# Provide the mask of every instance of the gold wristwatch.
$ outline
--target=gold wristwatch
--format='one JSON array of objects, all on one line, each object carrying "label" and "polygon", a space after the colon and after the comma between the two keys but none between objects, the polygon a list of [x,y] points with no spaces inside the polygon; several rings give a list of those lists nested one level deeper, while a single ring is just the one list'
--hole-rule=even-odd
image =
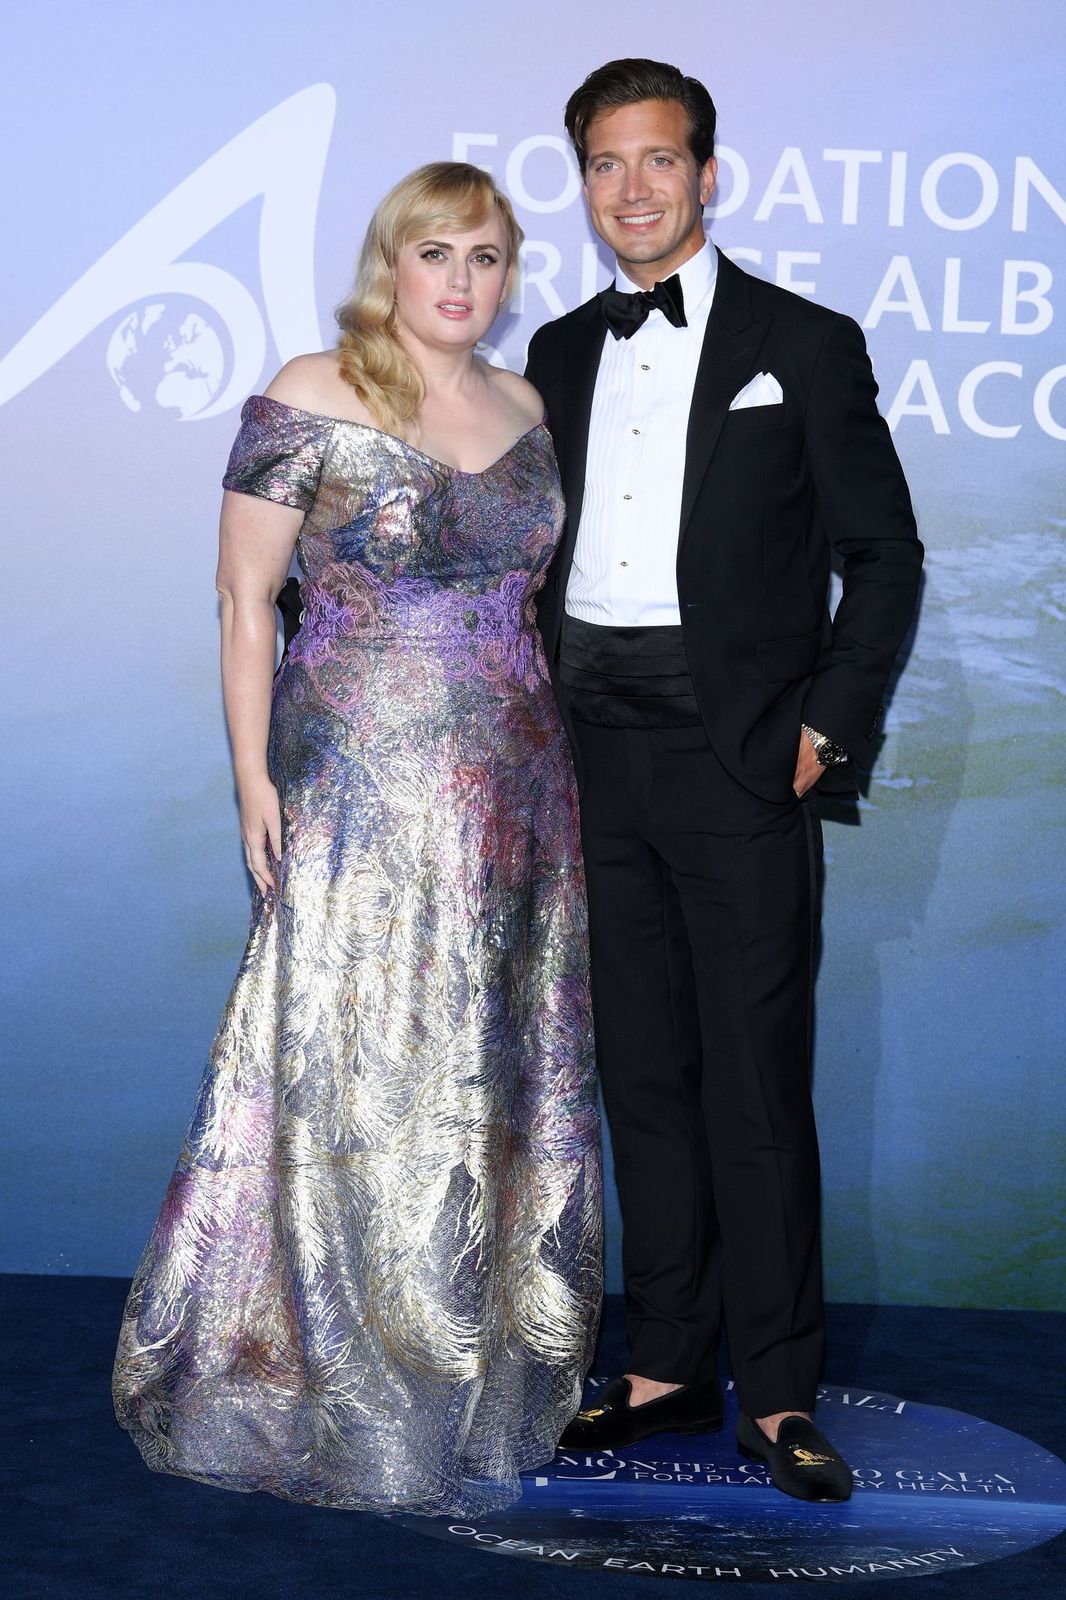
[{"label": "gold wristwatch", "polygon": [[840,745],[831,741],[827,736],[806,724],[802,724],[802,730],[812,745],[818,761],[823,768],[843,765],[850,759],[847,751]]}]

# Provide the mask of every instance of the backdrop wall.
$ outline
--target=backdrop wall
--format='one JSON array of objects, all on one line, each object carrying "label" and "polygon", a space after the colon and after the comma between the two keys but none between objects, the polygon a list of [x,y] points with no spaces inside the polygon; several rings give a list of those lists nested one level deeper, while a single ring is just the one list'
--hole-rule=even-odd
[{"label": "backdrop wall", "polygon": [[[588,70],[613,54],[657,54],[704,78],[720,106],[721,177],[711,237],[751,269],[857,317],[865,328],[930,555],[920,627],[887,719],[885,750],[856,826],[830,824],[816,1080],[825,1165],[828,1293],[835,1298],[1030,1307],[1066,1305],[1060,1253],[1063,1028],[1051,1009],[1066,970],[1063,931],[1064,562],[1066,163],[1059,107],[1066,18],[1056,1],[928,6],[920,0],[696,3],[600,4],[370,6],[325,0],[189,3],[171,17],[131,0],[96,7],[42,0],[4,23],[3,194],[10,271],[0,310],[0,394],[8,529],[6,875],[3,1009],[11,1118],[2,1160],[12,1207],[0,1238],[0,1268],[128,1274],[161,1199],[243,940],[248,903],[220,704],[213,569],[219,481],[242,401],[294,353],[332,343],[331,307],[343,297],[371,206],[400,175],[425,160],[456,155],[494,168],[528,233],[523,287],[491,336],[500,359],[520,369],[530,333],[607,281],[560,125],[566,95]],[[617,1216],[611,1205],[611,1277],[617,1288]]]}]

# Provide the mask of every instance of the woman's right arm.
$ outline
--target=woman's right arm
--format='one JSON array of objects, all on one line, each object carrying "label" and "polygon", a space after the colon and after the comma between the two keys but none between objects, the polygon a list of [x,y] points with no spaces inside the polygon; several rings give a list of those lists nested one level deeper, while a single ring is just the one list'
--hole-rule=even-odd
[{"label": "woman's right arm", "polygon": [[277,861],[281,854],[280,802],[267,770],[267,748],[276,646],[275,600],[286,578],[304,513],[297,509],[243,493],[225,491],[221,516],[216,584],[221,600],[221,656],[223,691],[240,809],[241,829],[248,869],[263,894],[277,888],[267,847]]}]

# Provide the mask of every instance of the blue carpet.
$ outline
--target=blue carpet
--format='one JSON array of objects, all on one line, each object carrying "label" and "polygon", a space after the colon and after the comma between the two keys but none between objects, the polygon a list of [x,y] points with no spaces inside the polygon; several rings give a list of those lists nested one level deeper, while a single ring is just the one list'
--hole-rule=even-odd
[{"label": "blue carpet", "polygon": [[[10,1276],[0,1278],[7,1512],[4,1523],[11,1600],[428,1600],[512,1600],[652,1598],[664,1592],[653,1580],[608,1573],[556,1569],[439,1543],[367,1515],[292,1505],[271,1496],[232,1494],[149,1472],[111,1417],[109,1371],[126,1283],[102,1278]],[[1066,1457],[1066,1412],[1061,1377],[1066,1317],[1056,1314],[841,1305],[830,1308],[829,1383],[851,1383],[977,1414]],[[1062,1600],[1066,1593],[1066,1538],[973,1571],[930,1576],[877,1592],[922,1599]],[[615,1299],[608,1308],[596,1371],[618,1371],[621,1360],[621,1307]],[[869,1583],[833,1583],[833,1600],[871,1593]],[[732,1587],[762,1597],[778,1586],[733,1582]],[[791,1594],[809,1594],[812,1585],[784,1581]]]}]

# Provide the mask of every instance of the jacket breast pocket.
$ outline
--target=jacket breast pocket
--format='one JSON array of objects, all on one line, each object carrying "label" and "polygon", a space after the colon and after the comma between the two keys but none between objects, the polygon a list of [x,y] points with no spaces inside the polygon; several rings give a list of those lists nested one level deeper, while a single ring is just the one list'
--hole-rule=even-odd
[{"label": "jacket breast pocket", "polygon": [[823,648],[821,629],[808,634],[780,639],[758,641],[756,647],[757,656],[764,675],[769,681],[784,682],[802,679],[813,672]]},{"label": "jacket breast pocket", "polygon": [[726,432],[737,433],[784,426],[786,422],[786,406],[781,403],[748,406],[728,411],[726,417]]}]

